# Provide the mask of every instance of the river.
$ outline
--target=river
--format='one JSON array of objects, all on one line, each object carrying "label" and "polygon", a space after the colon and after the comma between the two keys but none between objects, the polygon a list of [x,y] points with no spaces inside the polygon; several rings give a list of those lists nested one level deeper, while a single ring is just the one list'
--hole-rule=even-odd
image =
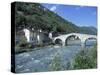
[{"label": "river", "polygon": [[[63,46],[58,46],[56,45],[52,47],[48,47],[40,48],[39,50],[39,48],[35,50],[33,48],[33,51],[27,52],[22,53],[18,54],[15,55],[15,63],[16,61],[15,65],[15,69],[17,73],[33,72],[38,72],[36,71],[40,72],[47,71],[51,71],[50,65],[51,65],[53,58],[57,55],[59,55],[61,59],[62,63],[61,61],[62,66],[65,66],[66,62],[71,61],[75,56],[78,52],[82,50],[80,45],[75,45],[71,46],[73,45]],[[92,47],[94,43],[93,40],[91,43],[89,40],[88,44],[90,45],[86,46],[86,48],[90,48]]]}]

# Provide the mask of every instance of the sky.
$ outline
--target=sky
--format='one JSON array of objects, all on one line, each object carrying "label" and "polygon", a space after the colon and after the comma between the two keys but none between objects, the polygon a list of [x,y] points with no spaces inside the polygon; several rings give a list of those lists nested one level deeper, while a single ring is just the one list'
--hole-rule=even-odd
[{"label": "sky", "polygon": [[78,26],[82,26],[80,27],[85,26],[91,26],[97,28],[97,8],[92,6],[93,7],[89,6],[83,6],[69,5],[54,4],[42,4],[43,6],[56,13],[63,18],[73,23]]}]

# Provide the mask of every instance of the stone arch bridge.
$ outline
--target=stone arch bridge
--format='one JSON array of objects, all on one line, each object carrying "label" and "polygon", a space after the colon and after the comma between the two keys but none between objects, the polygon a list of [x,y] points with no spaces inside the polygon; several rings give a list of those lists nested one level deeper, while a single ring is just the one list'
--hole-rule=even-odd
[{"label": "stone arch bridge", "polygon": [[53,38],[53,40],[54,44],[56,40],[60,40],[63,47],[64,45],[65,47],[67,39],[70,38],[72,37],[70,36],[74,36],[73,41],[76,37],[77,40],[77,38],[81,41],[81,45],[82,47],[85,46],[86,41],[89,39],[96,39],[97,41],[97,36],[95,35],[84,34],[78,33],[71,33],[67,34],[61,35],[60,36]]}]

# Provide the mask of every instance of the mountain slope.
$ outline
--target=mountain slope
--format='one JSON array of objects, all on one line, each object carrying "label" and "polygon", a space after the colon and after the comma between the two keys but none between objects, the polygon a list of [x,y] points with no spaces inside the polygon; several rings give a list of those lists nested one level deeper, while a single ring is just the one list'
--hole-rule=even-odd
[{"label": "mountain slope", "polygon": [[46,8],[41,5],[37,3],[25,3],[17,2],[16,5],[15,16],[16,16],[15,20],[17,21],[15,21],[16,27],[16,31],[19,30],[23,29],[24,28],[30,28],[28,29],[34,28],[35,30],[42,29],[42,31],[50,32],[53,31],[51,32],[56,32],[60,34],[67,33],[75,32],[80,33],[84,33],[91,34],[92,31],[92,34],[96,34],[95,30],[94,32],[93,29],[84,27],[79,27],[72,23],[73,22],[69,22],[69,21],[64,19],[58,15],[56,13],[52,12]]},{"label": "mountain slope", "polygon": [[90,34],[97,35],[97,29],[94,27],[80,27],[80,31],[81,33]]}]

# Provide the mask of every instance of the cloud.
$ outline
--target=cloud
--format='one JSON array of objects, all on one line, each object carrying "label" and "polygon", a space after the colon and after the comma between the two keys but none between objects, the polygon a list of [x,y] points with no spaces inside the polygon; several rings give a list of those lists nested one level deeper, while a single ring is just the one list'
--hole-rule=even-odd
[{"label": "cloud", "polygon": [[82,6],[78,6],[74,9],[79,10],[83,8],[85,7],[81,5]]},{"label": "cloud", "polygon": [[51,11],[55,11],[57,8],[57,6],[53,6],[50,8]]}]

